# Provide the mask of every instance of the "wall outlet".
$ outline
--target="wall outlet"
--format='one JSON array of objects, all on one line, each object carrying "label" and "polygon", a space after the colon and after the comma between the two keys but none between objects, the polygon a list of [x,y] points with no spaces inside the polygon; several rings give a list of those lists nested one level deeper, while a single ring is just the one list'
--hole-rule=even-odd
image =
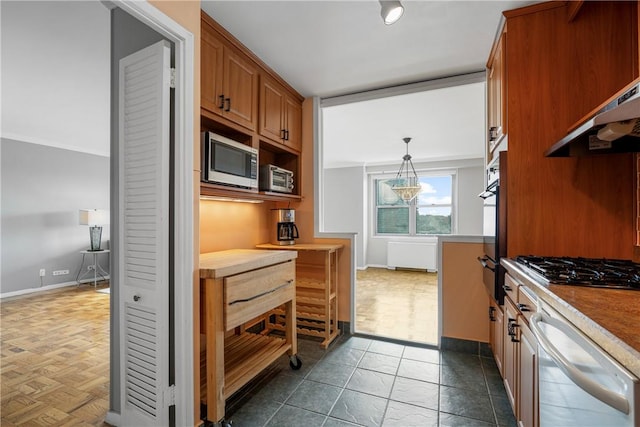
[{"label": "wall outlet", "polygon": [[66,275],[70,274],[69,273],[69,270],[56,270],[58,271],[53,271],[53,276]]},{"label": "wall outlet", "polygon": [[45,276],[46,272],[46,270],[44,269],[40,269],[39,274],[40,278],[41,277]]}]

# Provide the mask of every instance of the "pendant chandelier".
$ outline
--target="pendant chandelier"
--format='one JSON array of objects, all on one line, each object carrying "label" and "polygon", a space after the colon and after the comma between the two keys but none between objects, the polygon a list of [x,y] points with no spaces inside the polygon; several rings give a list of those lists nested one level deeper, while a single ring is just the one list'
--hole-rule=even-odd
[{"label": "pendant chandelier", "polygon": [[402,139],[406,145],[406,153],[403,157],[402,163],[392,186],[392,190],[404,201],[408,203],[416,197],[421,192],[421,187],[411,159],[412,158],[408,151],[408,145],[411,139],[412,138],[407,137]]}]

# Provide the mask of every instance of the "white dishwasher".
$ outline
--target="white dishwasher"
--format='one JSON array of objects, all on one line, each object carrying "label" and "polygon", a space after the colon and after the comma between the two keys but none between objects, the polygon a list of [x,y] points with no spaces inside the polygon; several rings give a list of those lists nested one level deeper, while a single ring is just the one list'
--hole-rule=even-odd
[{"label": "white dishwasher", "polygon": [[542,301],[538,301],[538,311],[531,318],[530,326],[538,342],[539,413],[540,427],[569,427],[573,426],[614,427],[640,427],[640,417],[638,413],[640,406],[640,381],[577,329],[561,315]]}]

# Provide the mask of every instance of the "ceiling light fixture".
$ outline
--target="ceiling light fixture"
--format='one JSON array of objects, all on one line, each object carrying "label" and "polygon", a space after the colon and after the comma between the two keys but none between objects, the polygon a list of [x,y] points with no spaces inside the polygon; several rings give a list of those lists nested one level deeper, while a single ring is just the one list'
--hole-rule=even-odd
[{"label": "ceiling light fixture", "polygon": [[403,14],[404,9],[400,1],[396,0],[379,0],[381,7],[381,15],[385,24],[390,25],[398,21]]},{"label": "ceiling light fixture", "polygon": [[406,145],[406,153],[403,157],[403,161],[392,186],[392,190],[404,201],[408,203],[416,197],[421,192],[421,187],[411,159],[412,158],[408,151],[408,145],[411,139],[412,138],[407,137],[402,139]]}]

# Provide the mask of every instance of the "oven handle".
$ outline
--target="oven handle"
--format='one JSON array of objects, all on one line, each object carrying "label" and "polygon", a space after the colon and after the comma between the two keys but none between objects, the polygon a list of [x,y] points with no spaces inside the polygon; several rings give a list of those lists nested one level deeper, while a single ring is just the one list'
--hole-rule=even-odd
[{"label": "oven handle", "polygon": [[489,259],[486,257],[477,257],[477,259],[484,269],[485,268],[486,268],[493,272],[495,272],[495,267],[493,268],[489,266],[487,262]]},{"label": "oven handle", "polygon": [[558,329],[573,339],[577,345],[588,351],[588,346],[592,345],[563,322],[557,319],[550,317],[543,319],[542,313],[536,312],[530,317],[530,327],[539,344],[549,355],[567,377],[569,377],[575,384],[594,397],[621,412],[629,415],[630,406],[625,396],[610,390],[589,378],[585,375],[569,361],[566,358],[548,339],[540,327],[538,323],[546,323]]}]

